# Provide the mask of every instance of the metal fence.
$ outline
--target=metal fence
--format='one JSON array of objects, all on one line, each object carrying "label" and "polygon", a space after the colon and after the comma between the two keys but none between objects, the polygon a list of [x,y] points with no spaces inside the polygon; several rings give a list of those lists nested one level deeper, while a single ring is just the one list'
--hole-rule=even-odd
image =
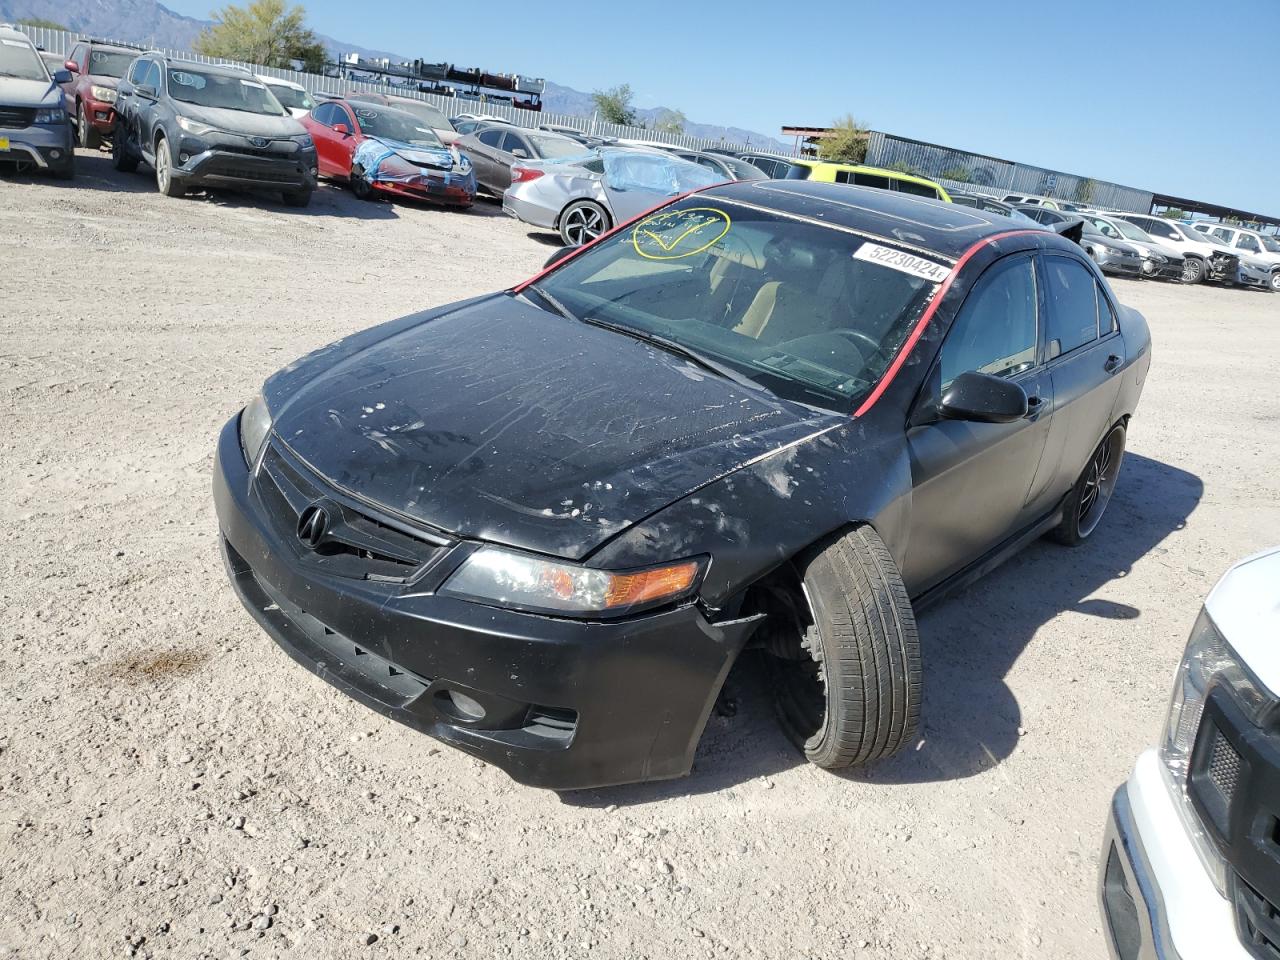
[{"label": "metal fence", "polygon": [[1091,204],[1102,208],[1145,213],[1151,209],[1153,194],[1149,191],[1050,169],[1002,160],[983,155],[872,131],[869,136],[866,163],[881,167],[897,167],[929,177],[944,184],[948,188],[1000,197],[1009,193],[1040,195]]},{"label": "metal fence", "polygon": [[[693,137],[640,127],[614,124],[575,115],[523,110],[501,102],[422,93],[410,87],[380,83],[372,83],[289,70],[284,70],[205,56],[186,51],[156,48],[166,55],[202,63],[229,64],[245,67],[259,74],[288,80],[299,84],[312,94],[347,92],[355,90],[407,97],[434,105],[449,117],[463,112],[504,117],[516,125],[532,128],[544,124],[555,124],[569,126],[597,136],[652,141],[701,150],[710,147],[746,150],[746,145],[723,140]],[[21,26],[35,44],[45,50],[67,56],[82,34],[36,27]],[[140,40],[115,41],[142,45]]]}]

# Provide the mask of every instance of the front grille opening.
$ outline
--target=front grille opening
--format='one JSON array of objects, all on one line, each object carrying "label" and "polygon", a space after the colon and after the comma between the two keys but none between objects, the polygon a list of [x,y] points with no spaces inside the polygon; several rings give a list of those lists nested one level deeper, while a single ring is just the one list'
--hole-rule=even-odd
[{"label": "front grille opening", "polygon": [[1209,778],[1222,796],[1227,805],[1231,803],[1240,779],[1242,764],[1242,759],[1234,747],[1223,735],[1220,730],[1215,730],[1215,737],[1211,750],[1208,770]]},{"label": "front grille opening", "polygon": [[1141,949],[1142,933],[1137,906],[1128,885],[1116,845],[1113,841],[1108,854],[1103,884],[1103,900],[1106,918],[1119,960],[1137,960]]},{"label": "front grille opening", "polygon": [[1239,930],[1244,946],[1259,960],[1280,960],[1280,908],[1269,901],[1238,874],[1235,878],[1235,898]]}]

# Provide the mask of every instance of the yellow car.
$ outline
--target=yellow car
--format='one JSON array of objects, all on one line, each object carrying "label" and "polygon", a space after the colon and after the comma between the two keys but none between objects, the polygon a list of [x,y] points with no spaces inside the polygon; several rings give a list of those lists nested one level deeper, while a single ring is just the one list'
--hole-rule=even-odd
[{"label": "yellow car", "polygon": [[891,190],[948,202],[952,200],[942,186],[926,178],[894,170],[868,166],[762,154],[745,154],[741,157],[761,169],[772,179],[793,179],[843,183]]}]

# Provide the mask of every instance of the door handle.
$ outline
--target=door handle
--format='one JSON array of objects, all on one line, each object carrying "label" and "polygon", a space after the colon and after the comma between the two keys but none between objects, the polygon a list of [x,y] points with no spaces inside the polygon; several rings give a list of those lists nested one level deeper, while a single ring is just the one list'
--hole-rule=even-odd
[{"label": "door handle", "polygon": [[1122,362],[1122,358],[1118,355],[1112,354],[1107,359],[1104,365],[1105,372],[1110,373],[1114,373],[1120,366]]}]

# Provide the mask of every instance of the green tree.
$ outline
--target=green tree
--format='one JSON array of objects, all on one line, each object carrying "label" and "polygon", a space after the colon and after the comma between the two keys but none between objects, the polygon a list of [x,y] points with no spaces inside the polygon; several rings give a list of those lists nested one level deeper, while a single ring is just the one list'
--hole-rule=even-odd
[{"label": "green tree", "polygon": [[826,161],[849,163],[861,163],[865,160],[867,148],[868,128],[859,122],[851,115],[847,115],[834,123],[828,134],[819,141],[818,150],[819,158]]},{"label": "green tree", "polygon": [[941,178],[963,183],[971,183],[973,179],[972,173],[969,169],[959,166],[944,169],[939,175]]},{"label": "green tree", "polygon": [[1162,217],[1175,220],[1183,218],[1186,214],[1180,209],[1171,207],[1166,209],[1159,215]]},{"label": "green tree", "polygon": [[323,68],[326,58],[326,51],[313,32],[305,24],[305,10],[302,6],[287,7],[284,0],[255,0],[244,7],[229,5],[212,14],[213,25],[205,29],[196,40],[194,50],[206,56],[223,58],[283,69],[293,68],[294,61],[301,61],[304,70],[316,72]]},{"label": "green tree", "polygon": [[658,118],[654,125],[654,130],[678,135],[683,134],[687,118],[681,110],[668,110]]},{"label": "green tree", "polygon": [[921,172],[918,168],[907,162],[899,160],[888,165],[884,169],[916,176],[922,176]]},{"label": "green tree", "polygon": [[24,26],[69,32],[69,28],[63,24],[44,18],[36,17],[20,18],[16,22],[17,25]]},{"label": "green tree", "polygon": [[635,125],[635,114],[632,102],[634,96],[629,84],[625,83],[606,90],[596,90],[591,96],[602,119],[606,122],[623,125]]},{"label": "green tree", "polygon": [[1075,198],[1079,203],[1090,204],[1093,202],[1097,184],[1091,177],[1081,182],[1076,189]]}]

